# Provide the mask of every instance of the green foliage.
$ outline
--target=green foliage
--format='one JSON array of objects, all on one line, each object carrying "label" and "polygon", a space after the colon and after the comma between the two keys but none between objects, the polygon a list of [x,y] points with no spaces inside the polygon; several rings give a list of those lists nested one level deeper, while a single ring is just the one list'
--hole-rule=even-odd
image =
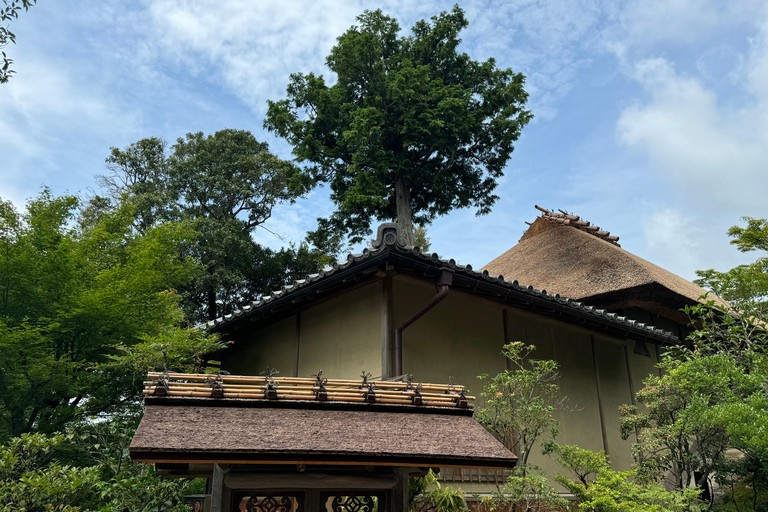
[{"label": "green foliage", "polygon": [[270,103],[264,126],[289,141],[298,160],[310,164],[295,180],[305,186],[328,181],[337,209],[330,220],[339,230],[353,234],[353,243],[370,234],[370,219],[397,219],[413,245],[413,222],[424,225],[456,208],[477,207],[479,215],[488,213],[498,197],[492,193],[524,125],[533,117],[524,107],[527,99],[523,75],[496,68],[494,59],[483,62],[473,61],[467,54],[458,52],[459,33],[469,24],[458,5],[451,11],[416,23],[408,37],[401,37],[397,21],[379,11],[366,11],[357,18],[358,23],[340,36],[325,62],[335,78],[329,87],[321,75],[296,73],[291,76],[286,99]]},{"label": "green foliage", "polygon": [[0,446],[0,505],[0,511],[7,512],[22,510],[33,512],[42,511],[57,505],[61,511],[80,510],[74,505],[82,505],[87,503],[94,492],[98,475],[98,468],[76,468],[62,465],[52,460],[54,450],[64,441],[64,436],[60,435],[49,437],[39,434],[25,434],[11,440],[5,445]]},{"label": "green foliage", "polygon": [[226,129],[207,136],[202,133],[188,134],[169,147],[162,140],[155,138],[142,139],[123,149],[113,148],[107,160],[108,175],[99,177],[99,182],[107,193],[106,197],[94,196],[84,210],[83,219],[86,224],[127,203],[133,207],[132,229],[142,234],[160,223],[170,221],[188,223],[197,233],[180,251],[203,264],[205,271],[180,288],[188,318],[200,322],[233,312],[241,304],[257,299],[263,292],[278,289],[287,282],[317,271],[323,263],[329,263],[323,250],[332,251],[338,248],[338,240],[329,233],[318,233],[312,241],[323,246],[319,251],[303,244],[274,251],[254,243],[252,235],[270,216],[275,205],[294,201],[304,190],[304,186],[292,182],[298,171],[292,164],[271,154],[266,143],[259,142],[247,131]]},{"label": "green foliage", "polygon": [[[710,290],[722,298],[731,302],[742,311],[758,307],[764,316],[766,312],[765,300],[768,295],[768,257],[763,256],[757,259],[754,263],[738,266],[726,272],[721,272],[711,269],[696,272],[699,279],[693,281],[698,285]],[[740,252],[759,251],[768,252],[768,220],[742,217],[747,223],[747,227],[733,226],[728,231],[728,235],[733,239],[730,243],[737,246]]]},{"label": "green foliage", "polygon": [[3,6],[0,10],[0,54],[2,54],[2,66],[0,66],[0,84],[7,83],[14,71],[9,67],[14,61],[6,56],[4,49],[9,43],[16,44],[16,39],[15,34],[6,28],[5,23],[17,18],[22,9],[26,12],[37,0],[3,0]]},{"label": "green foliage", "polygon": [[131,230],[133,211],[129,204],[104,214],[95,225],[77,229],[74,219],[79,202],[73,196],[52,197],[48,189],[28,202],[26,213],[20,215],[9,202],[0,202],[0,368],[0,434],[16,436],[29,431],[55,432],[75,418],[108,410],[135,397],[137,384],[131,376],[100,365],[109,361],[116,345],[127,347],[137,344],[146,336],[157,336],[182,319],[178,297],[173,288],[187,282],[200,271],[192,258],[180,257],[179,250],[195,233],[184,224],[159,224],[140,235]]},{"label": "green foliage", "polygon": [[509,478],[494,496],[494,502],[491,509],[512,510],[520,510],[526,512],[545,512],[563,510],[568,510],[568,503],[549,482],[548,478],[535,468],[526,468],[524,466],[515,468]]},{"label": "green foliage", "polygon": [[170,328],[158,334],[142,336],[140,342],[131,346],[119,346],[115,347],[122,353],[118,355],[109,355],[113,365],[124,370],[142,375],[149,371],[162,371],[198,373],[203,370],[202,362],[202,356],[226,348],[226,345],[220,342],[217,336],[200,329]]},{"label": "green foliage", "polygon": [[428,253],[431,247],[431,241],[427,234],[426,229],[423,225],[418,225],[414,230],[414,245],[419,247],[422,253]]},{"label": "green foliage", "polygon": [[[738,317],[716,310],[711,302],[685,309],[699,327],[689,338],[690,348],[678,347],[668,352],[661,364],[662,376],[651,376],[645,382],[645,386],[637,395],[638,400],[645,408],[624,407],[622,425],[624,437],[637,432],[638,440],[634,447],[639,480],[644,481],[660,481],[667,471],[671,472],[674,485],[679,488],[693,486],[708,489],[712,477],[720,486],[733,487],[739,480],[749,479],[755,495],[768,488],[768,438],[763,427],[768,421],[766,335],[761,319]],[[728,456],[729,451],[738,454]]]},{"label": "green foliage", "polygon": [[484,381],[481,396],[483,402],[476,412],[476,419],[509,449],[518,452],[523,468],[527,467],[529,457],[536,442],[542,439],[554,439],[558,432],[558,423],[553,416],[554,411],[562,408],[565,400],[559,397],[559,387],[557,383],[559,376],[558,365],[555,361],[528,359],[535,346],[526,345],[521,342],[513,342],[503,347],[502,354],[506,356],[513,369],[504,371],[491,378],[486,373],[478,377]]},{"label": "green foliage", "polygon": [[463,491],[460,489],[450,487],[443,488],[431,469],[424,477],[409,478],[409,508],[412,510],[428,510],[432,512],[454,512],[467,511],[468,509]]},{"label": "green foliage", "polygon": [[649,483],[638,484],[631,479],[634,475],[634,471],[618,472],[606,469],[597,474],[596,478],[587,486],[580,483],[573,482],[562,476],[556,478],[568,491],[575,495],[579,505],[579,510],[603,512],[684,512],[701,510],[698,500],[698,489],[688,489],[676,491],[667,491],[661,484]]},{"label": "green foliage", "polygon": [[556,454],[558,462],[576,476],[577,481],[562,475],[555,476],[555,480],[576,497],[579,509],[600,512],[636,511],[641,512],[692,511],[701,509],[697,498],[700,491],[693,489],[679,491],[668,491],[661,485],[655,482],[639,482],[634,479],[635,471],[619,472],[610,469],[608,459],[602,451],[598,452],[582,449],[574,445],[561,445],[551,444],[548,448],[549,452]]},{"label": "green foliage", "polygon": [[[83,422],[66,435],[23,434],[0,447],[0,512],[75,511],[121,512],[126,509],[145,512],[168,512],[185,510],[181,500],[181,496],[202,492],[201,480],[165,480],[158,478],[151,466],[133,463],[128,457],[128,447],[135,428],[134,422],[117,419],[105,422]],[[90,464],[80,467],[62,464],[58,459],[67,451],[80,448],[91,457]]]},{"label": "green foliage", "polygon": [[596,475],[609,469],[609,465],[608,460],[603,451],[597,452],[583,449],[575,445],[561,445],[551,442],[545,446],[546,452],[550,454],[555,454],[557,462],[576,476],[579,481],[586,487],[589,483],[591,475]]},{"label": "green foliage", "polygon": [[656,481],[669,470],[674,478],[674,485],[679,488],[687,487],[694,474],[706,476],[713,472],[723,460],[725,451],[729,445],[729,438],[724,424],[711,413],[734,395],[728,387],[743,376],[730,357],[724,354],[709,356],[696,356],[681,364],[669,358],[660,364],[664,376],[649,376],[644,382],[644,388],[637,393],[637,401],[646,407],[642,410],[632,406],[624,406],[622,410],[622,434],[624,438],[639,431],[638,441],[634,446],[639,476],[642,481]]},{"label": "green foliage", "polygon": [[717,498],[712,508],[712,512],[736,512],[759,511],[768,510],[768,489],[762,488],[756,490],[750,477],[736,479],[730,480],[724,488],[724,493]]}]

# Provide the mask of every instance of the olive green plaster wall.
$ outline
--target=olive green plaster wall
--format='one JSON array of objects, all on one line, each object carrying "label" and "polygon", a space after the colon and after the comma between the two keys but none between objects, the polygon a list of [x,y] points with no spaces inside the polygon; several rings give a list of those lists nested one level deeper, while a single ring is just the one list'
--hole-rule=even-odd
[{"label": "olive green plaster wall", "polygon": [[296,376],[297,334],[297,316],[294,315],[254,331],[245,336],[239,338],[234,345],[222,352],[222,368],[233,374],[244,375],[258,375],[268,367],[278,369],[280,376]]},{"label": "olive green plaster wall", "polygon": [[[481,299],[459,291],[451,290],[446,298],[403,332],[403,372],[413,374],[415,382],[447,383],[449,376],[453,376],[455,383],[465,385],[472,394],[480,392],[481,386],[477,376],[483,373],[493,375],[506,368],[505,358],[500,354],[504,341],[503,310],[495,303]],[[393,320],[394,327],[399,326],[435,296],[437,290],[433,284],[398,274],[394,279],[393,290],[394,297]]]},{"label": "olive green plaster wall", "polygon": [[247,334],[238,336],[237,341],[231,348],[223,351],[222,368],[234,374],[249,375],[258,375],[268,367],[278,369],[281,376],[308,377],[322,369],[324,377],[340,379],[357,378],[362,370],[370,371],[376,377],[381,370],[382,306],[383,302],[382,281],[368,285],[320,303],[295,315],[258,328]]},{"label": "olive green plaster wall", "polygon": [[[578,445],[591,450],[607,450],[616,469],[628,469],[631,464],[630,446],[632,439],[622,441],[619,429],[619,406],[632,403],[632,391],[639,389],[646,375],[654,370],[655,346],[647,344],[653,358],[634,354],[634,342],[600,335],[586,329],[455,290],[451,290],[446,299],[407,329],[403,337],[403,367],[405,372],[413,373],[416,381],[445,382],[450,374],[455,381],[468,387],[473,394],[478,394],[482,383],[475,377],[483,372],[492,375],[506,368],[506,362],[500,354],[503,343],[519,340],[537,347],[532,356],[539,359],[555,359],[560,365],[560,385],[563,395],[568,398],[564,409],[555,415],[561,424],[559,442]],[[399,325],[432,298],[437,292],[433,284],[405,276],[397,276],[394,281],[394,326]],[[538,447],[529,461],[548,471],[557,472],[562,469],[549,457],[542,456]]]},{"label": "olive green plaster wall", "polygon": [[[613,468],[619,470],[628,470],[632,464],[631,447],[632,439],[622,440],[620,432],[620,418],[619,409],[622,405],[631,404],[633,400],[630,382],[630,372],[628,367],[627,342],[613,338],[595,336],[595,355],[597,375],[600,388],[601,405],[604,423],[606,452],[609,456]],[[633,342],[629,342],[633,347]]]},{"label": "olive green plaster wall", "polygon": [[[560,423],[560,434],[557,441],[566,444],[575,444],[591,450],[599,450],[604,448],[598,396],[598,387],[592,350],[592,342],[590,332],[562,322],[512,308],[508,312],[508,341],[519,341],[537,346],[530,358],[541,359],[553,359],[559,363],[561,396],[568,398],[563,404],[563,410],[556,412],[555,417]],[[536,446],[528,461],[551,473],[561,472],[560,466],[550,457],[541,455],[541,446]]]},{"label": "olive green plaster wall", "polygon": [[382,280],[324,302],[301,313],[301,327],[299,347],[298,375],[305,378],[323,369],[323,376],[335,379],[357,379],[363,369],[375,376],[379,375],[381,370],[382,320],[383,299]]}]

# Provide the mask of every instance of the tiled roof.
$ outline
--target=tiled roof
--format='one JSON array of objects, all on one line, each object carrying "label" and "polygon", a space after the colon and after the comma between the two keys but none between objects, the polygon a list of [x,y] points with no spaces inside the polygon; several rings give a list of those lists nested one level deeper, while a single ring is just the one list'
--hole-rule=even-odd
[{"label": "tiled roof", "polygon": [[398,244],[397,225],[392,223],[379,225],[377,238],[370,247],[357,254],[349,254],[345,260],[340,260],[316,273],[309,275],[246,305],[232,313],[208,322],[207,328],[221,330],[230,323],[258,312],[278,302],[289,301],[301,293],[319,288],[322,284],[368,266],[380,263],[384,260],[391,260],[402,263],[412,263],[441,268],[446,268],[455,272],[454,281],[461,276],[477,282],[495,286],[494,294],[500,296],[504,301],[504,293],[515,294],[557,309],[559,313],[571,314],[585,320],[585,318],[642,336],[648,336],[661,340],[674,341],[678,338],[671,332],[576,301],[562,296],[521,284],[516,280],[507,280],[503,275],[494,275],[485,270],[475,270],[470,264],[464,265],[459,264],[453,259],[442,258],[436,253],[422,253],[418,247]]}]

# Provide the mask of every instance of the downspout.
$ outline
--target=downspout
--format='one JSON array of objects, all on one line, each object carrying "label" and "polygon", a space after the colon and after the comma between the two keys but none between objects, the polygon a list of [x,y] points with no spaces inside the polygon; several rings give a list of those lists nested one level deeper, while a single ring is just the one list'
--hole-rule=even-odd
[{"label": "downspout", "polygon": [[434,298],[398,327],[395,332],[395,376],[399,376],[403,375],[402,358],[402,335],[403,331],[439,303],[447,296],[452,283],[453,271],[447,269],[443,269],[436,282],[438,288],[438,292]]}]

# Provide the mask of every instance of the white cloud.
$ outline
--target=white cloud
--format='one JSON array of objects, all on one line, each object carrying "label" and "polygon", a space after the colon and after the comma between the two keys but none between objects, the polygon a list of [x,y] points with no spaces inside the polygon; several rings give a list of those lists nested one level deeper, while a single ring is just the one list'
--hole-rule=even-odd
[{"label": "white cloud", "polygon": [[692,280],[696,278],[694,270],[713,268],[723,271],[738,265],[754,261],[756,255],[739,253],[729,242],[726,232],[728,227],[737,223],[738,219],[734,217],[721,217],[712,219],[708,212],[690,212],[682,208],[659,204],[652,201],[643,201],[642,234],[645,240],[642,256],[660,266],[687,279]]},{"label": "white cloud", "polygon": [[215,76],[222,75],[227,86],[259,113],[266,109],[265,99],[284,95],[289,73],[301,71],[323,71],[325,57],[338,36],[354,22],[354,17],[362,11],[354,1],[306,1],[289,3],[235,1],[223,3],[207,0],[181,2],[162,0],[149,3],[148,7],[152,22],[152,37],[159,41],[158,52],[173,59],[199,77],[213,80]]},{"label": "white cloud", "polygon": [[643,219],[642,228],[646,243],[646,255],[650,260],[674,273],[681,274],[692,280],[693,275],[685,275],[693,269],[699,269],[706,266],[706,258],[702,258],[702,245],[707,235],[707,231],[693,221],[690,215],[669,207],[663,207],[656,204],[646,203],[645,208],[647,212]]},{"label": "white cloud", "polygon": [[709,40],[715,35],[745,24],[750,24],[765,12],[765,3],[758,0],[743,0],[731,2],[723,2],[716,0],[628,0],[602,6],[604,10],[602,14],[608,23],[602,28],[601,35],[605,49],[622,59],[629,54],[665,44],[694,44]]},{"label": "white cloud", "polygon": [[677,73],[666,59],[659,58],[642,60],[636,63],[634,77],[648,93],[650,101],[630,106],[622,112],[617,127],[620,140],[635,150],[650,157],[660,168],[662,175],[673,179],[665,184],[677,187],[680,193],[693,194],[705,208],[726,207],[731,211],[762,206],[768,190],[768,183],[765,179],[765,163],[768,159],[768,126],[765,114],[768,103],[768,89],[760,90],[759,77],[764,71],[760,66],[765,60],[766,46],[760,44],[751,60],[757,64],[750,67],[756,86],[752,88],[755,93],[747,107],[737,109],[719,104],[716,94],[702,85],[700,80]]},{"label": "white cloud", "polygon": [[[221,75],[227,87],[260,115],[266,110],[265,98],[275,99],[283,97],[290,73],[311,71],[328,75],[324,60],[338,36],[355,23],[355,17],[371,6],[360,0],[304,0],[290,3],[290,8],[274,2],[233,1],[222,4],[209,0],[193,0],[182,2],[159,0],[147,4],[151,20],[151,38],[157,42],[155,52],[203,78]],[[470,26],[462,35],[464,42],[462,49],[477,59],[496,58],[499,65],[527,74],[532,107],[540,118],[551,119],[556,115],[558,102],[568,94],[579,71],[589,65],[590,60],[579,54],[579,50],[595,43],[600,14],[596,0],[582,0],[578,2],[533,2],[525,0],[490,6],[483,3],[465,5]],[[398,19],[405,35],[417,19],[427,18],[452,8],[452,4],[443,2],[412,2],[389,0],[376,5],[386,13]]]}]

